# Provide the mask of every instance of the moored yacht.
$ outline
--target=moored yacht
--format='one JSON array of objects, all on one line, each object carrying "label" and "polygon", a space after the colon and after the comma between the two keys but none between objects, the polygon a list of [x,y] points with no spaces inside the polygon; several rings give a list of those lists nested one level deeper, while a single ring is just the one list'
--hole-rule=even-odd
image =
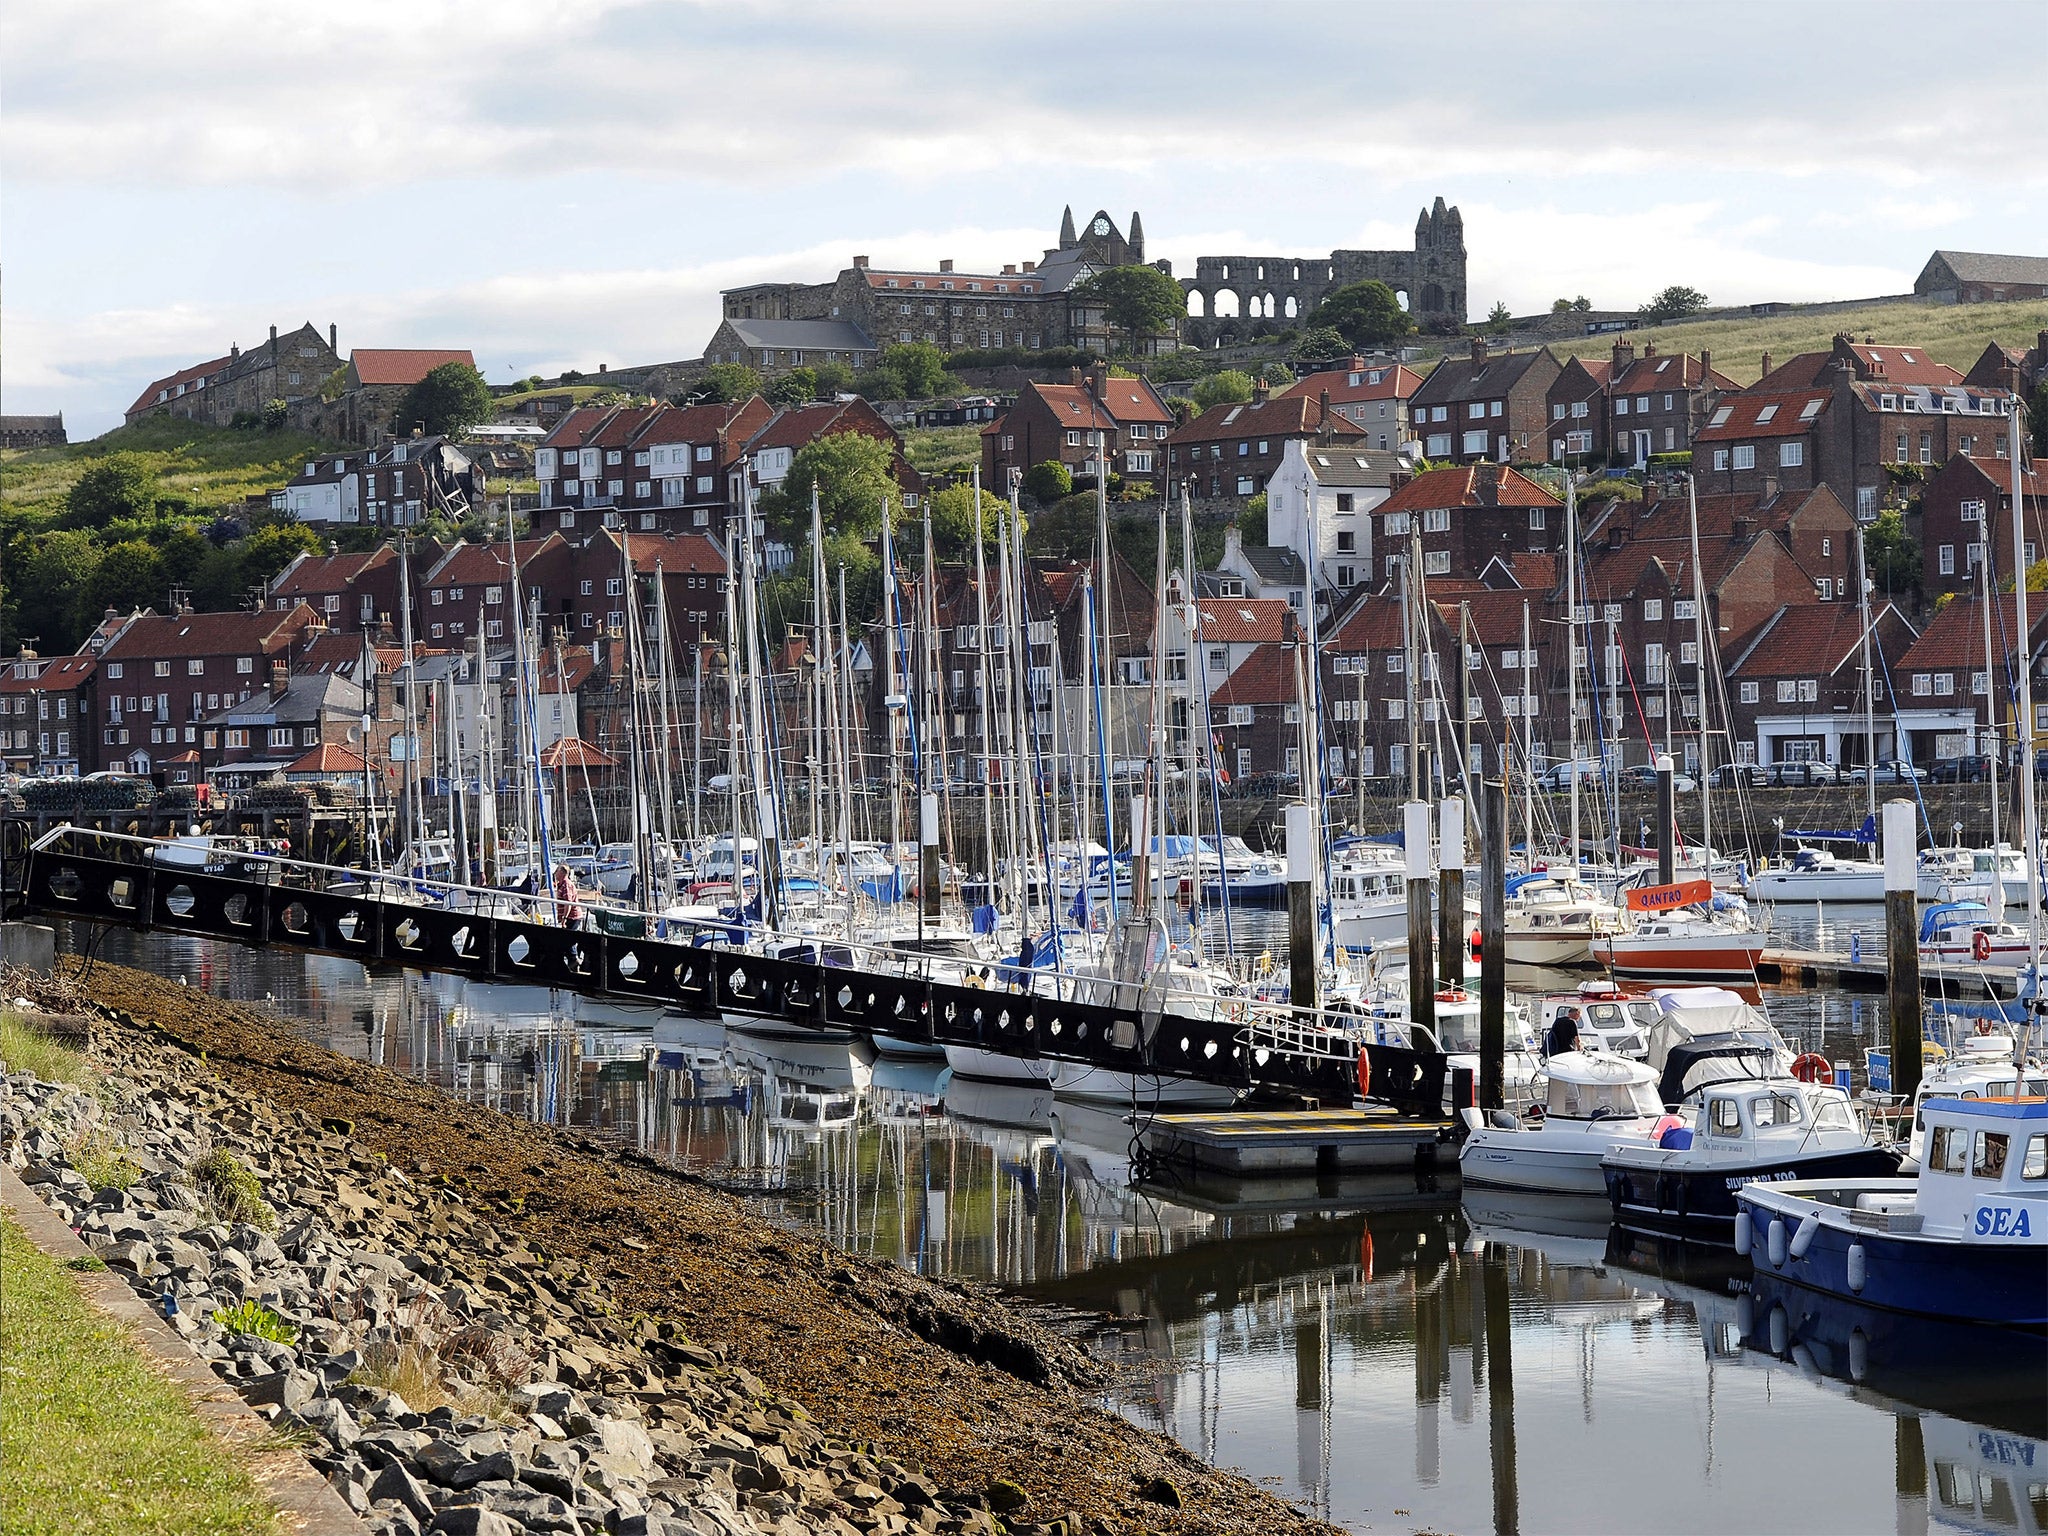
[{"label": "moored yacht", "polygon": [[1656,1091],[1656,1074],[1642,1063],[1600,1052],[1571,1051],[1550,1057],[1541,1117],[1525,1123],[1500,1110],[1489,1115],[1469,1106],[1460,1111],[1468,1132],[1458,1160],[1465,1183],[1558,1194],[1597,1195],[1606,1190],[1601,1164],[1610,1146],[1619,1141],[1644,1139],[1664,1113]]},{"label": "moored yacht", "polygon": [[1752,873],[1743,890],[1750,901],[1791,902],[1821,901],[1882,902],[1885,894],[1883,865],[1879,861],[1842,858],[1828,850],[1801,845],[1784,864],[1764,867]]}]

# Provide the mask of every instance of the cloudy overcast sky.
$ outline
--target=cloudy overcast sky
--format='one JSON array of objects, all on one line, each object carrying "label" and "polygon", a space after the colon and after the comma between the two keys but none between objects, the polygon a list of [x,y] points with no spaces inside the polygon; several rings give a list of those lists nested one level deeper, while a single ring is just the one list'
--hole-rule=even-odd
[{"label": "cloudy overcast sky", "polygon": [[1054,239],[1062,207],[1142,212],[1152,258],[1407,246],[1418,210],[1439,194],[1463,209],[1475,316],[1500,299],[1519,313],[1582,292],[1602,307],[1633,307],[1670,282],[1691,283],[1719,303],[1904,292],[1933,247],[2048,254],[2048,174],[2041,156],[2048,0],[1892,5],[1873,0],[1706,4],[1022,3],[992,10],[871,0],[859,5],[605,0],[361,0],[325,6],[196,0],[6,0],[0,7],[0,260],[5,260],[4,387],[9,412],[64,410],[75,437],[106,429],[151,377],[306,321],[339,325],[342,346],[469,345],[489,379],[697,356],[716,324],[719,288],[766,278],[824,279],[858,251],[883,261],[980,265],[1034,258]]}]

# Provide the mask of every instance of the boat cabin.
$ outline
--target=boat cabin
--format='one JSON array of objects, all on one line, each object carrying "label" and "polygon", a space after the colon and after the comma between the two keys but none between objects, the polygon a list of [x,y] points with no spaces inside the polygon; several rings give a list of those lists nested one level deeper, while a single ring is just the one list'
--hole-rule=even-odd
[{"label": "boat cabin", "polygon": [[1603,1053],[1568,1052],[1550,1058],[1544,1110],[1546,1119],[1587,1120],[1654,1118],[1662,1114],[1664,1107],[1656,1095],[1656,1076],[1643,1064]]},{"label": "boat cabin", "polygon": [[1803,1137],[1818,1131],[1840,1131],[1862,1136],[1846,1098],[1837,1092],[1811,1090],[1792,1080],[1746,1090],[1734,1083],[1705,1090],[1697,1116],[1696,1143],[1712,1151],[1745,1146],[1761,1138],[1789,1132]]},{"label": "boat cabin", "polygon": [[2007,1098],[1936,1098],[1925,1101],[1926,1139],[1913,1204],[1922,1233],[1981,1243],[2048,1243],[2048,1097]]}]

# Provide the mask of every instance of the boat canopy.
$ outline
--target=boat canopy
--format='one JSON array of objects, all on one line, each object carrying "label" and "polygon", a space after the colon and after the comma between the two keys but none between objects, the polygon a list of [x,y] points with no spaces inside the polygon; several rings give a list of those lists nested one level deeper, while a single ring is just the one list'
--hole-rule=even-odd
[{"label": "boat canopy", "polygon": [[1934,941],[1943,930],[1989,920],[1989,910],[1986,903],[1971,900],[1938,904],[1930,908],[1923,916],[1918,940],[1923,944]]},{"label": "boat canopy", "polygon": [[1759,1033],[1731,1032],[1697,1037],[1668,1047],[1657,1092],[1664,1105],[1680,1104],[1693,1092],[1709,1084],[1734,1080],[1769,1080],[1781,1076],[1778,1050],[1771,1036]]},{"label": "boat canopy", "polygon": [[1662,1107],[1654,1093],[1655,1074],[1638,1061],[1602,1052],[1572,1051],[1549,1057],[1545,1110],[1548,1116],[1572,1119],[1626,1118],[1658,1115]]},{"label": "boat canopy", "polygon": [[1662,1015],[1649,1031],[1647,1046],[1649,1066],[1661,1071],[1670,1048],[1703,1036],[1747,1030],[1772,1033],[1766,1020],[1739,994],[1725,987],[1699,986],[1652,989],[1651,995]]}]

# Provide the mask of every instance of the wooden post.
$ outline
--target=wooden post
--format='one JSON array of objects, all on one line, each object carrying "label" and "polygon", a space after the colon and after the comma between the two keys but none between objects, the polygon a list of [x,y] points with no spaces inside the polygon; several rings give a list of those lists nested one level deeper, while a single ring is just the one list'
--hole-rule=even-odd
[{"label": "wooden post", "polygon": [[1486,1110],[1503,1109],[1506,1008],[1504,937],[1505,889],[1508,849],[1507,795],[1504,782],[1487,781],[1482,784],[1480,1044],[1479,1107]]},{"label": "wooden post", "polygon": [[920,861],[919,884],[920,915],[927,919],[938,919],[941,911],[941,869],[938,796],[926,792],[920,799]]},{"label": "wooden post", "polygon": [[1431,815],[1426,801],[1411,800],[1403,806],[1405,854],[1407,875],[1410,1021],[1434,1032],[1434,968],[1432,963],[1431,864]]},{"label": "wooden post", "polygon": [[1658,839],[1658,880],[1661,885],[1672,885],[1675,880],[1675,809],[1674,764],[1670,754],[1659,754],[1655,761],[1657,789]]},{"label": "wooden post", "polygon": [[1299,1015],[1319,1010],[1319,966],[1317,962],[1315,883],[1316,850],[1312,810],[1307,804],[1289,804],[1285,809],[1285,848],[1288,888],[1290,1002]]},{"label": "wooden post", "polygon": [[1922,1073],[1922,996],[1919,966],[1917,923],[1917,834],[1915,806],[1909,799],[1894,799],[1884,804],[1882,825],[1887,935],[1892,1095],[1898,1102],[1909,1102],[1918,1088]]},{"label": "wooden post", "polygon": [[1438,945],[1437,966],[1441,980],[1448,986],[1463,986],[1466,957],[1469,952],[1469,935],[1465,925],[1464,881],[1466,849],[1465,822],[1465,800],[1460,796],[1446,796],[1439,804],[1438,903]]}]

